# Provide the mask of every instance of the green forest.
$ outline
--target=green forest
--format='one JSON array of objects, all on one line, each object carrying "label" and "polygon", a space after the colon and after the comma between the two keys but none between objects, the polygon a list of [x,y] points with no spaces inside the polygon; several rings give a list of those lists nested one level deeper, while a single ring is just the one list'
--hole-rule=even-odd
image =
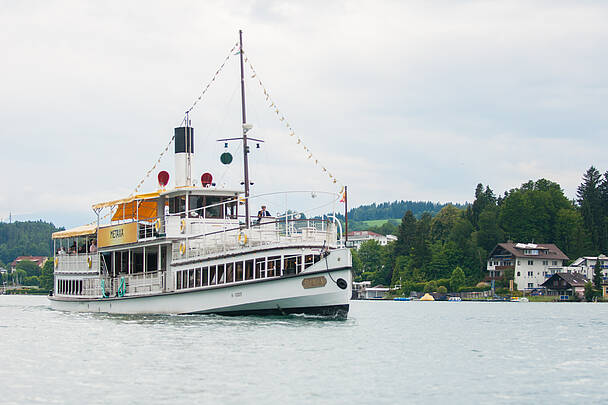
[{"label": "green forest", "polygon": [[431,287],[443,286],[446,290],[461,291],[468,286],[474,286],[483,279],[488,255],[497,243],[509,241],[521,242],[554,243],[573,260],[582,255],[596,255],[608,251],[608,171],[603,175],[592,166],[584,174],[575,200],[571,201],[564,194],[560,185],[547,179],[531,180],[498,196],[488,185],[478,184],[474,192],[474,203],[464,206],[445,205],[435,216],[426,211],[418,217],[410,210],[406,211],[395,231],[398,240],[383,247],[375,241],[364,242],[358,251],[353,251],[353,267],[357,281],[370,280],[375,285],[401,285],[404,293],[415,290],[420,291],[427,283]]},{"label": "green forest", "polygon": [[42,221],[22,221],[24,222],[0,223],[0,263],[8,264],[18,257],[26,255],[37,256],[51,256],[52,246],[51,234],[64,228],[56,228],[53,224]]},{"label": "green forest", "polygon": [[[394,233],[399,223],[399,221],[407,211],[411,211],[416,218],[420,218],[421,215],[427,213],[433,216],[437,214],[440,210],[450,203],[435,203],[428,201],[402,201],[386,202],[377,204],[361,205],[361,206],[348,210],[349,231],[366,230],[370,230],[385,235]],[[336,214],[337,218],[344,222],[344,215]],[[467,205],[455,204],[451,204],[458,208],[463,208]],[[379,225],[370,225],[370,222],[383,222]]]}]

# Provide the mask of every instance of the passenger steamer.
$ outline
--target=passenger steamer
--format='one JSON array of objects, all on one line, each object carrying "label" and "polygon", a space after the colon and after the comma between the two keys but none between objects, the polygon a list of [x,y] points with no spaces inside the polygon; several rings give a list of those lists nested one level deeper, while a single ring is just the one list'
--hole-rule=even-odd
[{"label": "passenger steamer", "polygon": [[[348,312],[351,289],[351,257],[341,238],[342,229],[334,214],[316,219],[303,219],[296,213],[287,211],[278,217],[251,217],[249,210],[250,203],[249,186],[247,132],[252,126],[246,123],[243,78],[242,37],[240,42],[243,137],[235,138],[243,143],[244,190],[228,190],[215,187],[209,174],[203,175],[199,186],[192,184],[191,161],[194,155],[194,131],[187,116],[184,125],[175,129],[175,187],[168,190],[168,172],[159,173],[159,191],[93,205],[98,221],[94,224],[54,233],[54,288],[49,297],[52,308],[60,310],[130,314],[223,314],[227,315],[304,313],[346,317]],[[101,224],[100,211],[111,208],[111,217],[108,224]],[[336,202],[341,196],[336,192]]]}]

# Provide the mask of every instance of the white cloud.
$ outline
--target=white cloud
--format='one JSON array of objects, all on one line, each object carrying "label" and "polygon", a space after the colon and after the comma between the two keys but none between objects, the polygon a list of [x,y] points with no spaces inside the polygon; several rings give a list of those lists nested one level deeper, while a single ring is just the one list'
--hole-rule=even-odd
[{"label": "white cloud", "polygon": [[[245,50],[282,111],[312,152],[350,189],[350,205],[397,199],[470,201],[477,182],[488,184],[498,193],[540,176],[559,182],[571,198],[584,170],[593,163],[604,172],[600,143],[607,133],[608,119],[604,113],[608,84],[608,57],[603,50],[608,39],[608,7],[600,2],[496,1],[320,2],[132,2],[5,2],[0,20],[3,30],[0,45],[4,52],[0,75],[1,169],[5,176],[0,203],[0,218],[14,213],[78,213],[78,220],[90,214],[90,203],[129,194],[163,149],[185,112],[237,39],[237,29],[245,30]],[[256,191],[310,187],[332,188],[327,179],[295,144],[267,107],[255,82],[247,78],[248,113],[257,135],[268,141],[251,155]],[[191,117],[197,132],[196,177],[208,170],[217,178],[237,186],[241,177],[238,163],[227,169],[217,162],[223,146],[214,139],[239,134],[238,66],[234,57]],[[159,167],[173,172],[171,152]],[[154,173],[145,185],[149,190],[155,187]]]}]

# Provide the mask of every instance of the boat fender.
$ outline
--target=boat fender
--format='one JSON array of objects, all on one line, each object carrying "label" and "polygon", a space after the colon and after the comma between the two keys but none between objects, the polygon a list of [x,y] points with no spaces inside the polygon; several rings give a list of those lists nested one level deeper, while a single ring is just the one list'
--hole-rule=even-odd
[{"label": "boat fender", "polygon": [[186,224],[185,219],[182,219],[180,223],[180,232],[183,233],[185,232],[186,228]]},{"label": "boat fender", "polygon": [[248,239],[248,238],[247,234],[243,231],[240,231],[238,235],[238,241],[241,246],[245,245],[247,243]]},{"label": "boat fender", "polygon": [[181,255],[184,255],[186,250],[186,246],[185,242],[181,241],[183,242],[180,242],[179,250]]},{"label": "boat fender", "polygon": [[159,220],[158,218],[155,222],[154,227],[157,233],[160,232],[161,224],[160,218]]},{"label": "boat fender", "polygon": [[336,282],[337,286],[343,290],[347,288],[348,284],[344,279],[340,278],[338,278],[338,280]]},{"label": "boat fender", "polygon": [[56,257],[54,261],[54,265],[56,269],[58,266],[58,258]]},{"label": "boat fender", "polygon": [[92,268],[92,260],[91,256],[88,256],[87,258],[87,262],[89,269]]}]

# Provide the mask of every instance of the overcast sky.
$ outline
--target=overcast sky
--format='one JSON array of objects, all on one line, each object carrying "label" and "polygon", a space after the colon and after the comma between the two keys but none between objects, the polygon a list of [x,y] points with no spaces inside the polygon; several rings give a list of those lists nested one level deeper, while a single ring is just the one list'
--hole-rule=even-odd
[{"label": "overcast sky", "polygon": [[[0,46],[3,56],[0,65],[0,167],[4,184],[0,196],[0,219],[47,219],[59,226],[74,226],[93,219],[91,204],[128,195],[157,160],[189,106],[201,92],[238,38],[238,29],[244,29],[245,52],[295,132],[340,182],[349,186],[349,205],[396,200],[471,201],[476,183],[489,184],[498,195],[530,179],[547,178],[559,183],[571,199],[584,171],[592,164],[604,173],[608,168],[606,157],[608,74],[608,5],[602,1],[323,1],[315,2],[233,1],[116,2],[0,1]],[[330,191],[333,186],[270,110],[256,81],[247,74],[248,121],[255,125],[251,135],[267,141],[251,153],[254,193],[315,188]],[[217,80],[190,116],[196,131],[195,179],[208,170],[220,184],[236,187],[241,179],[239,163],[224,167],[218,160],[224,146],[215,139],[240,135],[239,60],[233,55]],[[159,166],[173,174],[172,148]],[[157,169],[143,186],[143,191],[155,191]]]}]

